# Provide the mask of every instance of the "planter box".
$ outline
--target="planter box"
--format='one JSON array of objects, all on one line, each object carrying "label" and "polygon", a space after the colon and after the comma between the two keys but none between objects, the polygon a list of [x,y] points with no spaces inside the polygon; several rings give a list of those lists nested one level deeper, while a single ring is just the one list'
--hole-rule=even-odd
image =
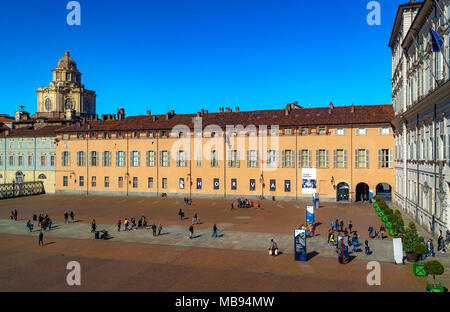
[{"label": "planter box", "polygon": [[434,284],[432,283],[428,283],[427,281],[427,285],[426,292],[445,292],[445,287],[443,287],[441,283]]},{"label": "planter box", "polygon": [[424,266],[423,264],[419,264],[416,262],[414,262],[413,267],[413,272],[415,276],[425,276],[429,275],[425,272]]}]

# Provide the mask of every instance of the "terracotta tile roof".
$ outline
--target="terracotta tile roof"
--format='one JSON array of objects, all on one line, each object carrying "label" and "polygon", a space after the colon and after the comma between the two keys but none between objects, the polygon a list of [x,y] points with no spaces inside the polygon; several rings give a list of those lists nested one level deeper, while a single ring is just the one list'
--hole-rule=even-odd
[{"label": "terracotta tile roof", "polygon": [[0,122],[7,123],[15,122],[14,121],[14,119],[2,117],[0,117]]},{"label": "terracotta tile roof", "polygon": [[[353,106],[354,111],[352,114],[352,106],[341,106],[335,107],[330,112],[330,107],[308,108],[294,108],[287,117],[284,109],[263,110],[232,112],[206,113],[203,115],[202,124],[203,128],[208,125],[217,125],[223,128],[228,125],[241,125],[246,126],[252,124],[256,126],[262,125],[297,126],[336,125],[361,124],[372,124],[389,123],[394,117],[393,107],[390,105],[373,105]],[[193,118],[197,114],[176,114],[167,120],[165,115],[154,115],[150,116],[144,115],[126,117],[122,120],[109,120],[105,121],[99,120],[88,122],[84,124],[77,124],[57,130],[57,132],[109,131],[110,130],[118,131],[125,130],[147,130],[171,129],[177,125],[185,125],[193,129]]]},{"label": "terracotta tile roof", "polygon": [[12,130],[10,134],[6,135],[7,134],[0,135],[0,137],[23,137],[44,136],[55,136],[57,130],[59,130],[67,126],[44,126],[44,127],[37,129],[25,127]]}]

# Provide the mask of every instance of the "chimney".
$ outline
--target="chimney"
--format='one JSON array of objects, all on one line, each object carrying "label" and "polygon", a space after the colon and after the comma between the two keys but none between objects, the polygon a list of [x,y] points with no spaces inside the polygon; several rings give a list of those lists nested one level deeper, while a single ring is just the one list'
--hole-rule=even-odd
[{"label": "chimney", "polygon": [[235,107],[235,111],[238,112],[239,112],[239,107]]},{"label": "chimney", "polygon": [[226,108],[226,112],[232,112],[232,110],[230,108]]},{"label": "chimney", "polygon": [[352,102],[351,109],[351,113],[354,113],[355,111],[354,105]]},{"label": "chimney", "polygon": [[205,110],[205,114],[208,114],[208,110]]},{"label": "chimney", "polygon": [[223,113],[224,112],[224,108],[222,107],[220,107],[219,110],[220,113]]},{"label": "chimney", "polygon": [[156,120],[156,116],[154,114],[152,117],[153,122],[157,121]]},{"label": "chimney", "polygon": [[201,109],[201,116],[203,116],[205,112],[205,110],[203,109]]},{"label": "chimney", "polygon": [[103,121],[107,120],[107,115],[106,114],[102,114],[101,119]]},{"label": "chimney", "polygon": [[151,116],[151,110],[147,110],[146,114],[147,112],[147,116]]},{"label": "chimney", "polygon": [[119,120],[123,120],[125,117],[125,109],[123,108],[119,108],[117,114],[117,119]]}]

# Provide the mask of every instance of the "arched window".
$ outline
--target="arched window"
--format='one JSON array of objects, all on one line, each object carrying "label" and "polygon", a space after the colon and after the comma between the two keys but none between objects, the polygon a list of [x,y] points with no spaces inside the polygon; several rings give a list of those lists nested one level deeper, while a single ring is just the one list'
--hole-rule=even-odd
[{"label": "arched window", "polygon": [[67,98],[65,101],[65,109],[73,109],[73,102],[71,98]]},{"label": "arched window", "polygon": [[47,98],[45,101],[45,107],[46,111],[51,111],[52,107],[52,103],[50,98]]},{"label": "arched window", "polygon": [[40,174],[38,177],[38,179],[46,179],[46,176],[44,174]]}]

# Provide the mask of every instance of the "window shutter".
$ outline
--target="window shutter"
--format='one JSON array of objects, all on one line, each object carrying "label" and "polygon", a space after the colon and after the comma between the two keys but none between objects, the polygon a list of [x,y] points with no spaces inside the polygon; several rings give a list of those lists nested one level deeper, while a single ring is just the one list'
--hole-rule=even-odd
[{"label": "window shutter", "polygon": [[250,167],[250,150],[247,150],[246,153],[247,159],[246,157],[247,167]]},{"label": "window shutter", "polygon": [[291,168],[295,167],[295,151],[293,150],[291,150],[290,161],[290,166]]},{"label": "window shutter", "polygon": [[329,150],[325,150],[325,167],[328,168],[329,168]]},{"label": "window shutter", "polygon": [[170,167],[170,151],[167,151],[167,166]]},{"label": "window shutter", "polygon": [[240,168],[240,151],[238,151],[240,150],[236,151],[236,164],[237,168]]},{"label": "window shutter", "polygon": [[369,151],[370,150],[366,149],[366,168],[369,168]]},{"label": "window shutter", "polygon": [[336,150],[333,150],[333,167],[336,168],[337,168],[337,154]]},{"label": "window shutter", "polygon": [[320,168],[319,164],[320,166],[319,155],[319,150],[316,150],[316,154],[315,152],[316,156],[316,168]]},{"label": "window shutter", "polygon": [[309,168],[312,168],[312,150],[308,150],[308,164]]},{"label": "window shutter", "polygon": [[119,166],[119,155],[118,157],[119,152],[117,150],[115,154],[116,162],[116,166]]},{"label": "window shutter", "polygon": [[382,168],[383,162],[383,158],[382,153],[383,155],[382,151],[383,151],[382,149],[378,149],[378,168]]},{"label": "window shutter", "polygon": [[447,148],[446,144],[447,146],[446,136],[444,135],[442,135],[443,141],[443,160],[446,160],[447,157],[446,156],[447,152],[446,148]]},{"label": "window shutter", "polygon": [[138,151],[137,154],[137,166],[140,166],[140,151]]},{"label": "window shutter", "polygon": [[387,150],[389,151],[389,159],[388,168],[393,168],[393,154],[392,149]]},{"label": "window shutter", "polygon": [[150,151],[147,151],[146,154],[146,166],[149,167],[150,165]]},{"label": "window shutter", "polygon": [[358,157],[358,151],[356,148],[355,153],[355,168],[359,168]]},{"label": "window shutter", "polygon": [[229,150],[228,153],[228,167],[232,167],[231,154],[231,150]]},{"label": "window shutter", "polygon": [[282,168],[286,168],[286,156],[285,158],[286,154],[286,151],[284,150],[282,150]]},{"label": "window shutter", "polygon": [[343,168],[347,168],[347,151],[345,148],[343,151]]},{"label": "window shutter", "polygon": [[159,166],[162,166],[162,151],[159,151]]}]

